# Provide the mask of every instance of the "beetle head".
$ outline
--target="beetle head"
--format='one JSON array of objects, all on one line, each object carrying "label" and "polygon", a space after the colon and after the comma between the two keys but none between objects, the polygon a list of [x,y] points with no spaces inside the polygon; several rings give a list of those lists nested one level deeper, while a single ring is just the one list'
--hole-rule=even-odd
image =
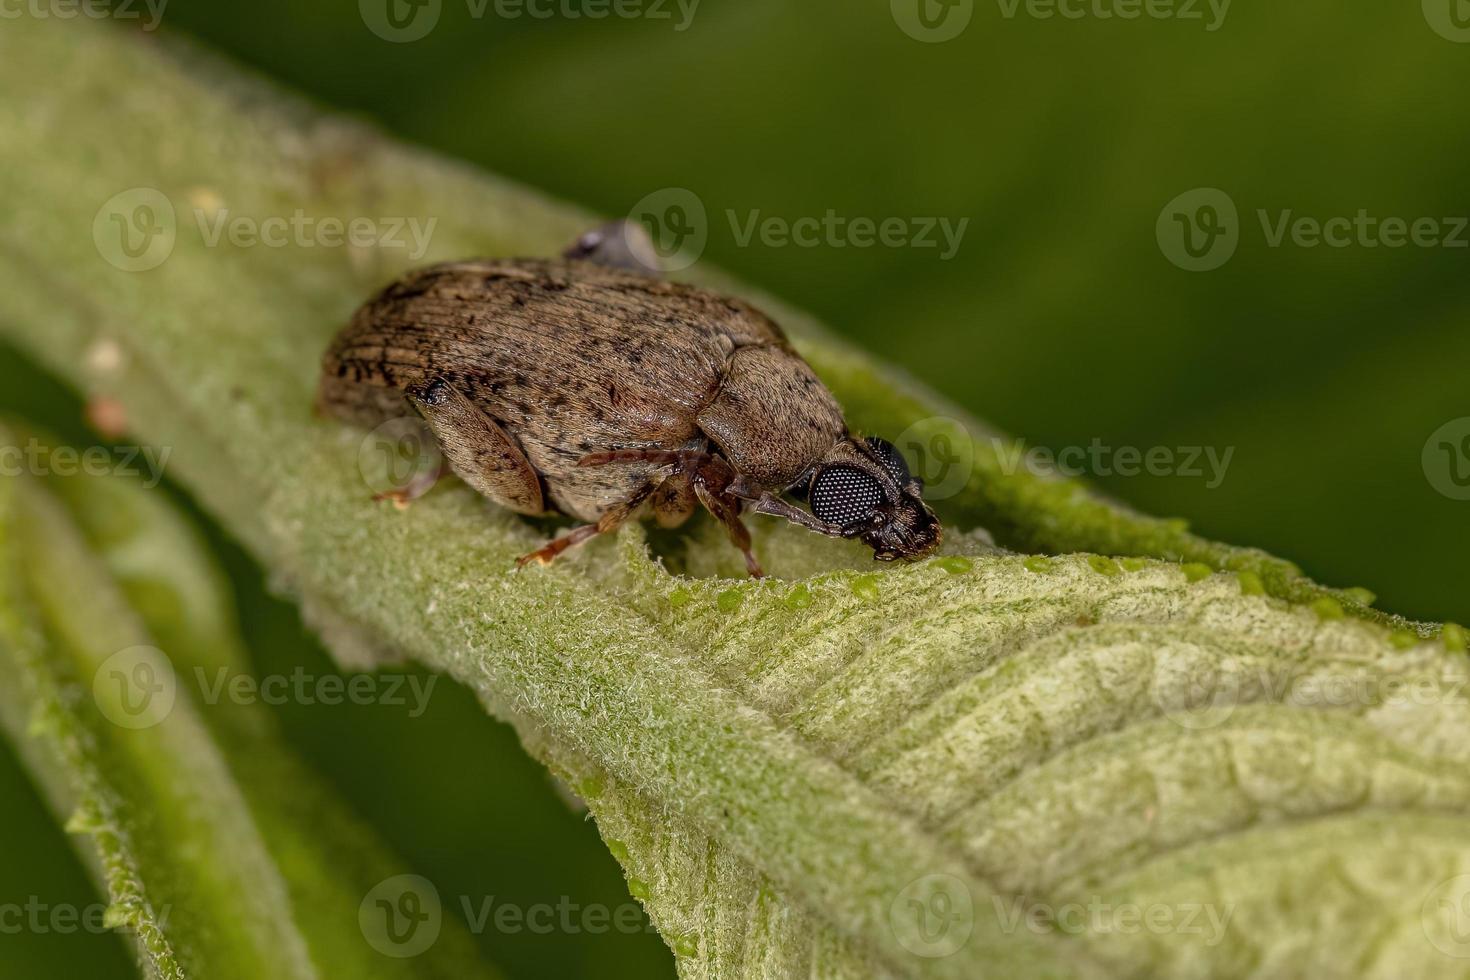
[{"label": "beetle head", "polygon": [[831,527],[840,537],[858,537],[874,549],[875,561],[917,560],[931,553],[939,544],[942,532],[938,519],[922,499],[922,482],[910,475],[906,462],[892,444],[877,438],[858,439],[850,437],[837,444],[815,471],[808,487],[808,502],[814,517]]}]

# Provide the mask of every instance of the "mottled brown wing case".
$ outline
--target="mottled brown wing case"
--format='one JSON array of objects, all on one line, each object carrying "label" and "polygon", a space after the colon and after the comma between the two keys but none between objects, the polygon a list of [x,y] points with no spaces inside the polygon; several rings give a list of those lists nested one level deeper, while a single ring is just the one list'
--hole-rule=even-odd
[{"label": "mottled brown wing case", "polygon": [[589,453],[638,448],[700,448],[707,442],[696,417],[719,395],[731,353],[743,346],[790,348],[772,320],[745,304],[698,288],[581,262],[522,260],[491,260],[440,265],[408,274],[361,309],[326,354],[319,404],[328,413],[365,426],[409,410],[402,394],[440,377],[449,382],[518,442],[532,466],[545,478],[549,501],[562,511],[589,520],[631,495],[651,468],[634,465],[578,470],[576,461]]}]

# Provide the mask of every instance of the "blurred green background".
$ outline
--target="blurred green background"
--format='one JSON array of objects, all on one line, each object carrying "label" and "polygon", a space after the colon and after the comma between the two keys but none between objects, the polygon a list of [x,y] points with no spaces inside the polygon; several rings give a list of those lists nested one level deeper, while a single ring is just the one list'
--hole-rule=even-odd
[{"label": "blurred green background", "polygon": [[[1470,234],[1451,219],[1470,215],[1465,166],[1470,135],[1459,101],[1470,80],[1470,37],[1455,27],[1460,0],[1347,6],[1322,0],[1210,7],[1204,0],[1157,6],[1197,17],[1100,17],[1127,7],[1113,0],[1064,1],[1075,19],[1009,0],[922,0],[929,22],[963,30],[945,42],[923,42],[918,0],[625,1],[641,16],[591,18],[596,3],[532,0],[543,19],[517,3],[433,0],[417,16],[438,18],[421,39],[391,43],[368,28],[387,0],[170,0],[161,32],[188,34],[327,105],[356,113],[400,135],[609,214],[625,214],[647,195],[672,186],[693,191],[708,213],[705,260],[796,303],[1000,427],[1042,447],[1207,447],[1232,454],[1225,477],[1093,475],[1109,493],[1147,512],[1188,517],[1200,534],[1279,553],[1327,584],[1368,586],[1384,609],[1427,620],[1469,620],[1470,504],[1442,493],[1447,471],[1425,468],[1425,444],[1442,425],[1470,414],[1466,279]],[[616,906],[629,900],[620,875],[587,825],[466,694],[440,689],[425,720],[408,724],[400,708],[282,708],[284,723],[305,754],[445,894]],[[26,845],[0,868],[0,902],[95,902],[83,873],[8,755],[0,763],[0,828]],[[480,936],[510,976],[670,976],[670,959],[655,935]],[[844,218],[969,221],[958,249],[856,245],[839,235],[811,247],[740,239],[750,218],[821,219],[830,211]],[[242,554],[214,532],[238,585],[244,628],[263,667],[328,669],[322,653]],[[0,934],[0,972],[26,976],[131,975],[115,938],[22,934]],[[1236,208],[1237,251],[1208,271],[1181,270],[1171,201],[1196,188],[1219,188]],[[1280,220],[1352,218],[1431,219],[1460,245],[1387,247],[1377,231],[1336,246],[1271,239]],[[10,355],[0,361],[0,404],[83,441],[77,402]],[[464,739],[485,748],[448,774],[421,765]]]}]

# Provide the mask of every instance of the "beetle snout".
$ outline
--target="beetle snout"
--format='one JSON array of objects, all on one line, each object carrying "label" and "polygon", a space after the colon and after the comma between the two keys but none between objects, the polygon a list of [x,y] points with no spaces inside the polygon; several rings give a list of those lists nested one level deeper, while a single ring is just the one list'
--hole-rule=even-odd
[{"label": "beetle snout", "polygon": [[874,560],[889,562],[897,560],[914,561],[924,558],[938,547],[942,536],[942,529],[937,519],[923,502],[906,502],[890,512],[887,520],[862,537],[874,549]]}]

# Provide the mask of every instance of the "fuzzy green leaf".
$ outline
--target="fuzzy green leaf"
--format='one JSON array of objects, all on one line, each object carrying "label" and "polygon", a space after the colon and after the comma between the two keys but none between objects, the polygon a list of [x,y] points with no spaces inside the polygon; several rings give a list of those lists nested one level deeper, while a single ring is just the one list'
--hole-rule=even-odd
[{"label": "fuzzy green leaf", "polygon": [[164,498],[117,476],[76,476],[50,479],[66,506],[30,477],[8,475],[0,484],[0,717],[67,829],[89,841],[82,849],[110,900],[106,924],[132,934],[144,974],[159,977],[469,977],[494,975],[477,962],[472,946],[449,919],[428,954],[415,964],[384,954],[373,918],[362,924],[356,910],[378,884],[406,873],[406,868],[286,747],[263,705],[222,698],[204,711],[192,699],[190,677],[249,677],[218,571]]},{"label": "fuzzy green leaf", "polygon": [[[826,336],[807,319],[762,296],[862,428],[890,434],[915,426],[969,450],[974,470],[943,511],[953,527],[988,527],[1002,545],[1060,557],[998,554],[979,533],[952,535],[944,559],[876,571],[856,547],[761,522],[756,547],[774,580],[727,579],[734,557],[706,525],[653,559],[636,527],[546,569],[510,570],[544,533],[455,485],[399,512],[372,503],[359,465],[363,437],[310,416],[318,354],[363,295],[409,263],[402,250],[208,245],[194,213],[438,219],[427,261],[479,254],[548,254],[592,222],[587,216],[306,109],[187,50],[146,46],[107,32],[22,20],[0,37],[0,74],[21,97],[0,105],[0,160],[17,186],[0,207],[0,254],[17,276],[0,298],[0,328],[89,394],[119,399],[138,434],[174,450],[174,473],[290,587],[344,662],[407,654],[466,683],[584,798],[688,977],[1343,974],[1443,975],[1460,967],[1455,915],[1470,886],[1463,768],[1470,711],[1456,692],[1465,663],[1435,632],[1373,611],[1360,591],[1326,591],[1271,556],[1196,539],[1181,523],[1132,515],[1072,482],[1048,480],[1009,467],[985,428]],[[93,224],[113,196],[139,186],[157,191],[177,215],[167,261],[140,273],[115,268]]]}]

